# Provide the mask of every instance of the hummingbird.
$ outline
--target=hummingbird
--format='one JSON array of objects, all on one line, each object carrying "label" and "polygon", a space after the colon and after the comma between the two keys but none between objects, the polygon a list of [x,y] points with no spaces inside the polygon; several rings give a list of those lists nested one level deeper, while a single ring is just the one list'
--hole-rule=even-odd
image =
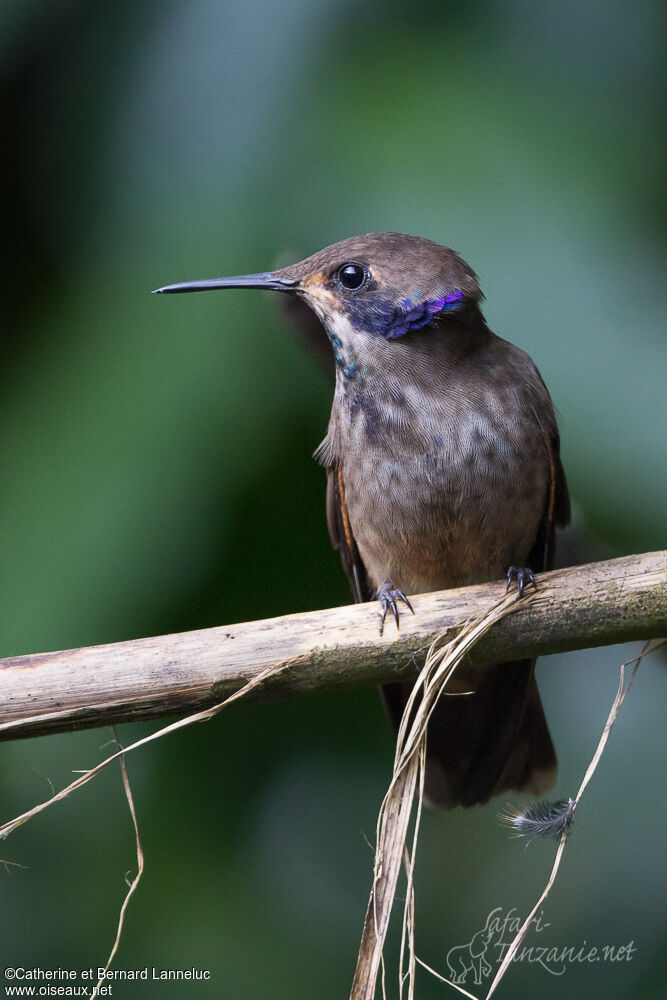
[{"label": "hummingbird", "polygon": [[[335,364],[335,390],[327,434],[315,454],[327,472],[326,514],[332,545],[339,551],[356,603],[378,598],[381,630],[389,612],[399,625],[400,613],[413,612],[410,595],[495,580],[517,581],[519,592],[534,582],[534,573],[552,566],[555,529],[569,523],[568,489],[559,453],[559,435],[551,397],[532,359],[522,350],[491,332],[480,309],[483,297],[476,274],[456,252],[428,239],[397,233],[376,233],[345,239],[293,265],[267,272],[171,284],[155,290],[161,294],[235,288],[275,290],[297,298],[317,316],[330,342]],[[452,688],[439,699],[428,725],[425,794],[432,806],[474,806],[510,789],[539,795],[554,784],[556,757],[534,675],[534,661],[522,659],[477,669],[462,665],[454,676]],[[381,688],[385,707],[396,728],[412,687],[400,681]]]}]

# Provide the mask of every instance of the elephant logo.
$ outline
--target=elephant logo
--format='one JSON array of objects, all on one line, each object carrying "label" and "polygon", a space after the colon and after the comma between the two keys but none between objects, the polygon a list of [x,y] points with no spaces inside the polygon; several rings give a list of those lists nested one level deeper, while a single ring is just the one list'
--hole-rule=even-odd
[{"label": "elephant logo", "polygon": [[495,929],[491,924],[493,913],[488,917],[484,928],[475,933],[468,943],[451,947],[447,954],[446,959],[450,974],[453,983],[460,985],[466,982],[468,974],[472,972],[474,976],[474,985],[482,985],[483,977],[487,977],[492,972],[492,967],[486,958],[486,953]]}]

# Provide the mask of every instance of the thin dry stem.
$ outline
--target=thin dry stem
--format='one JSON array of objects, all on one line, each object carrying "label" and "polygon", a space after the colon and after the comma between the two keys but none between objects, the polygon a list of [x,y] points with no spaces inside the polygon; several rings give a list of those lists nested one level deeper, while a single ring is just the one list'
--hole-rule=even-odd
[{"label": "thin dry stem", "polygon": [[[100,988],[104,983],[105,975],[112,963],[118,949],[122,934],[126,910],[132,897],[138,886],[144,870],[144,856],[140,838],[135,807],[124,754],[122,753],[119,760],[125,793],[135,833],[137,865],[137,874],[128,887],[127,892],[120,911],[115,940],[105,965],[103,974],[99,977],[91,996],[95,997],[99,995]],[[118,739],[115,726],[113,728],[115,741],[121,750],[123,749]]]},{"label": "thin dry stem", "polygon": [[475,995],[467,991],[463,987],[442,975],[417,956],[416,957],[416,962],[436,978],[452,987],[470,1000],[480,1000]]},{"label": "thin dry stem", "polygon": [[[399,969],[399,1000],[402,1000],[404,982],[407,977],[408,983],[408,1000],[414,1000],[415,988],[415,907],[414,884],[414,869],[423,802],[426,760],[426,733],[419,744],[418,763],[418,780],[417,807],[414,825],[412,845],[410,850],[406,847],[404,851],[404,865],[406,873],[406,896],[404,910]],[[408,969],[406,974],[403,973],[404,954],[406,938],[408,946]]]},{"label": "thin dry stem", "polygon": [[85,785],[115,760],[157,739],[197,722],[207,721],[216,715],[229,704],[239,699],[263,682],[288,668],[294,660],[290,659],[282,663],[268,668],[253,678],[248,683],[221,702],[208,709],[193,714],[168,725],[114,753],[92,768],[82,773],[80,777],[48,799],[22,814],[0,826],[0,838],[5,838],[17,828],[51,806]]},{"label": "thin dry stem", "polygon": [[[603,731],[592,759],[586,771],[572,805],[573,814],[584,791],[596,770],[607,742],[612,727],[631,686],[640,662],[644,656],[665,644],[665,640],[647,643],[638,656],[621,665],[618,689]],[[532,921],[549,894],[554,883],[561,863],[569,830],[569,825],[561,835],[551,872],[545,888],[511,943],[486,995],[487,1000],[493,995],[525,937]],[[635,664],[627,685],[624,684],[625,670],[630,664]]]},{"label": "thin dry stem", "polygon": [[[519,599],[517,593],[512,593],[466,624],[455,638],[443,644],[441,633],[431,644],[425,662],[405,707],[399,728],[392,778],[378,815],[373,885],[362,936],[350,1000],[373,1000],[378,972],[382,968],[382,992],[386,999],[383,951],[401,860],[406,850],[406,840],[419,776],[419,787],[412,847],[406,865],[408,884],[403,919],[401,954],[399,965],[399,992],[401,996],[405,979],[409,980],[408,1000],[413,1000],[415,973],[413,876],[422,801],[427,725],[436,703],[461,660],[491,627],[511,610]],[[403,964],[406,941],[408,952],[408,972],[404,977]]]}]

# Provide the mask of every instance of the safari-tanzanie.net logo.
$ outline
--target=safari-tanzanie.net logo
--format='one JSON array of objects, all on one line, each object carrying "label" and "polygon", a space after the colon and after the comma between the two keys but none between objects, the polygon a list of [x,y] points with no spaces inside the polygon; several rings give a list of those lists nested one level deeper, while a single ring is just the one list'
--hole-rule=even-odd
[{"label": "safari-tanzanie.net logo", "polygon": [[[480,985],[498,969],[524,920],[514,907],[505,911],[503,907],[496,907],[489,913],[483,926],[464,944],[452,946],[447,953],[446,960],[450,979],[457,985]],[[524,939],[512,960],[541,966],[546,972],[556,976],[563,975],[569,966],[605,962],[622,962],[631,961],[637,950],[633,940],[621,945],[592,945],[585,941],[576,945],[561,945],[548,943],[549,935],[543,934],[552,924],[544,921],[541,913],[532,919],[529,935],[539,935],[538,941]]]}]

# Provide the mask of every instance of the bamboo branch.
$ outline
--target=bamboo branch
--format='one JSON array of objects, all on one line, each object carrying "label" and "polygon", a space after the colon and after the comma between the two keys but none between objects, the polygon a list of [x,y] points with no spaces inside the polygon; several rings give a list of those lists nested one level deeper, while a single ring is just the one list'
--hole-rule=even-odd
[{"label": "bamboo branch", "polygon": [[[402,614],[400,632],[389,625],[381,638],[378,633],[376,608],[372,605],[356,605],[171,635],[49,653],[12,657],[0,661],[0,739],[11,739],[195,711],[221,701],[268,667],[291,661],[290,666],[257,690],[263,698],[370,683],[416,678],[422,656],[436,635],[446,630],[452,638],[469,618],[485,610],[503,595],[505,583],[491,583],[410,598],[417,615]],[[513,612],[486,634],[470,656],[477,665],[627,641],[660,637],[667,633],[667,551],[630,556],[539,575],[537,592],[529,592]]]}]

